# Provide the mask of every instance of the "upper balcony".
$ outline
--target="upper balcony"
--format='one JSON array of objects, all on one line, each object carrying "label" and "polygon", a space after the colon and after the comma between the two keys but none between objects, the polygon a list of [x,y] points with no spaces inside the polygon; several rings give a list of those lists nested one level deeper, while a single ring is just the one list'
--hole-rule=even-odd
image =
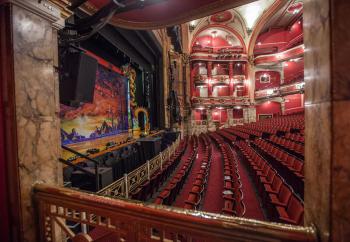
[{"label": "upper balcony", "polygon": [[260,90],[255,92],[255,99],[258,100],[269,98],[277,97],[282,96],[298,93],[303,93],[305,84],[304,82],[299,82],[297,83],[290,84],[284,85],[282,85],[279,87],[268,89]]},{"label": "upper balcony", "polygon": [[247,61],[247,55],[243,52],[243,48],[241,47],[231,47],[219,48],[207,47],[203,47],[199,45],[200,46],[195,46],[192,48],[192,52],[190,56],[191,60],[207,60],[216,61],[214,60],[221,61]]}]

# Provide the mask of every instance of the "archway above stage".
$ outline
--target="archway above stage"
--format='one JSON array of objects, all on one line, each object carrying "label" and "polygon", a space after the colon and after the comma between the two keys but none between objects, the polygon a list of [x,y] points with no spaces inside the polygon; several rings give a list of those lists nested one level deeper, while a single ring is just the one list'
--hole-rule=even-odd
[{"label": "archway above stage", "polygon": [[[156,0],[148,0],[148,4],[145,0],[145,7],[129,11],[115,15],[111,20],[111,24],[120,27],[135,29],[154,29],[166,27],[184,23],[196,19],[211,15],[221,11],[247,4],[256,0],[253,0],[191,0],[184,1],[174,0],[166,0],[162,1]],[[99,9],[108,3],[108,0],[89,0],[89,2],[84,5],[84,10],[91,14],[95,13]],[[129,0],[123,3],[127,5],[134,3],[136,0]]]}]

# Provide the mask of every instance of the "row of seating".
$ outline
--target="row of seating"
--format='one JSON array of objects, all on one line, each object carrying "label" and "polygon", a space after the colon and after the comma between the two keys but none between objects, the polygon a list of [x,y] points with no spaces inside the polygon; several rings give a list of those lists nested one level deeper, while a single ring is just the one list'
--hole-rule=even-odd
[{"label": "row of seating", "polygon": [[258,137],[262,137],[263,133],[264,132],[253,129],[249,128],[245,125],[241,126],[237,126],[233,129],[241,132],[249,134],[247,135],[252,135]]},{"label": "row of seating", "polygon": [[245,205],[243,201],[243,196],[242,185],[238,169],[238,165],[237,160],[234,156],[231,148],[217,132],[213,133],[210,133],[211,138],[213,139],[218,146],[222,155],[224,164],[224,183],[223,198],[224,202],[222,212],[223,214],[236,216],[243,217],[245,213]]},{"label": "row of seating", "polygon": [[[300,114],[295,115],[283,116],[282,116],[270,119],[262,120],[258,122],[254,123],[246,124],[243,127],[246,129],[252,130],[251,132],[258,134],[257,132],[261,133],[276,134],[279,132],[289,132],[297,130],[304,130],[304,116]],[[240,129],[239,126],[238,129]],[[255,135],[258,136],[260,135]]]},{"label": "row of seating", "polygon": [[139,200],[141,201],[145,201],[150,198],[154,194],[170,175],[178,165],[182,156],[183,156],[185,150],[188,144],[188,140],[189,139],[185,138],[180,143],[177,149],[176,150],[167,161],[163,163],[162,169],[157,171],[151,176],[149,180],[146,181],[142,184],[134,191],[132,192],[131,197],[133,199]]},{"label": "row of seating", "polygon": [[202,139],[203,143],[203,157],[200,164],[199,171],[192,171],[192,173],[190,174],[197,173],[193,176],[195,176],[194,181],[193,181],[191,190],[189,193],[187,200],[186,199],[184,208],[189,209],[198,209],[200,205],[207,183],[211,162],[211,144],[209,138],[206,134],[201,134],[200,137]]},{"label": "row of seating", "polygon": [[160,204],[171,205],[174,201],[185,181],[196,157],[198,146],[198,136],[191,136],[191,140],[194,142],[191,142],[186,151],[186,155],[181,158],[180,164],[178,168],[168,182],[166,186],[160,193],[154,201],[156,204]]},{"label": "row of seating", "polygon": [[228,132],[226,131],[228,130],[221,129],[223,130],[218,130],[216,131],[217,133],[231,142],[237,141],[236,140],[237,138],[238,137]]},{"label": "row of seating", "polygon": [[259,155],[255,149],[250,146],[247,142],[243,141],[235,142],[235,145],[243,156],[250,171],[250,173],[261,196],[265,207],[271,220],[293,224],[300,225],[303,223],[303,215],[304,209],[302,200],[296,195],[291,187],[287,183],[278,173],[263,157]]},{"label": "row of seating", "polygon": [[236,129],[237,128],[231,127],[223,130],[225,131],[236,136],[240,137],[240,139],[242,139],[246,140],[250,138],[250,135],[241,131]]},{"label": "row of seating", "polygon": [[298,143],[295,142],[285,138],[276,136],[277,135],[272,135],[268,140],[275,144],[276,144],[290,151],[294,152],[303,157],[304,157],[304,147],[302,144]]},{"label": "row of seating", "polygon": [[290,133],[290,132],[285,134],[284,138],[285,136],[285,138],[295,142],[298,142],[303,144],[305,143],[304,134],[303,136],[303,132],[301,129],[300,133]]},{"label": "row of seating", "polygon": [[264,140],[260,139],[254,141],[254,144],[257,145],[260,149],[266,153],[271,156],[282,165],[286,167],[298,177],[302,179],[304,179],[303,168],[305,163],[295,157],[280,149],[268,142]]}]

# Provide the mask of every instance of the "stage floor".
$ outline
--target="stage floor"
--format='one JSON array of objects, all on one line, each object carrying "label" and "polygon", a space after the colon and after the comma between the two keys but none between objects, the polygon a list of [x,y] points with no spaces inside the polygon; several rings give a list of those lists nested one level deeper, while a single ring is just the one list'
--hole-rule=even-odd
[{"label": "stage floor", "polygon": [[[100,150],[98,153],[94,154],[90,154],[89,157],[93,158],[115,150],[119,149],[123,147],[134,143],[138,141],[138,139],[134,138],[134,139],[128,142],[126,142],[126,141],[128,137],[128,133],[124,133],[126,134],[117,134],[119,135],[105,137],[94,140],[76,143],[71,144],[67,145],[66,146],[80,153],[85,154],[88,149],[90,149],[95,148]],[[72,153],[63,149],[62,148],[62,152],[61,157],[66,160],[70,158],[75,156],[76,155]],[[105,145],[109,142],[114,142],[118,144],[118,143],[125,142],[125,143],[117,145],[118,146],[111,147],[107,149]],[[150,137],[159,135],[165,131],[162,130],[151,134],[145,137]],[[78,158],[72,161],[73,163],[77,163],[85,160],[85,158]]]}]

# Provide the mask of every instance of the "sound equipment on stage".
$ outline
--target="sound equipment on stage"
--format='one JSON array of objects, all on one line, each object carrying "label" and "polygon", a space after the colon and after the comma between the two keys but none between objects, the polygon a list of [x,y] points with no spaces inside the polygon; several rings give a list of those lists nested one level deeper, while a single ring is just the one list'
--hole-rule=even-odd
[{"label": "sound equipment on stage", "polygon": [[143,151],[144,156],[146,160],[150,160],[161,152],[161,138],[159,137],[148,137],[150,138],[145,138],[139,139],[139,141],[141,144]]},{"label": "sound equipment on stage", "polygon": [[180,134],[180,132],[170,131],[166,131],[168,132],[164,132],[164,139],[170,140],[174,142],[179,136]]},{"label": "sound equipment on stage", "polygon": [[[73,187],[79,187],[77,188],[93,191],[95,190],[95,177],[91,176],[87,176],[84,172],[77,170],[72,173],[72,179],[71,177]],[[110,184],[114,181],[113,178],[113,172],[112,168],[108,167],[100,167],[98,168],[99,174],[100,190],[101,189]],[[94,174],[95,174],[95,168],[93,167],[84,167],[85,170],[89,171]]]},{"label": "sound equipment on stage", "polygon": [[60,80],[59,84],[60,98],[60,103],[70,106],[79,106],[83,102],[93,102],[94,91],[95,85],[96,75],[98,64],[97,60],[81,51],[67,49],[61,57],[60,60]]}]

